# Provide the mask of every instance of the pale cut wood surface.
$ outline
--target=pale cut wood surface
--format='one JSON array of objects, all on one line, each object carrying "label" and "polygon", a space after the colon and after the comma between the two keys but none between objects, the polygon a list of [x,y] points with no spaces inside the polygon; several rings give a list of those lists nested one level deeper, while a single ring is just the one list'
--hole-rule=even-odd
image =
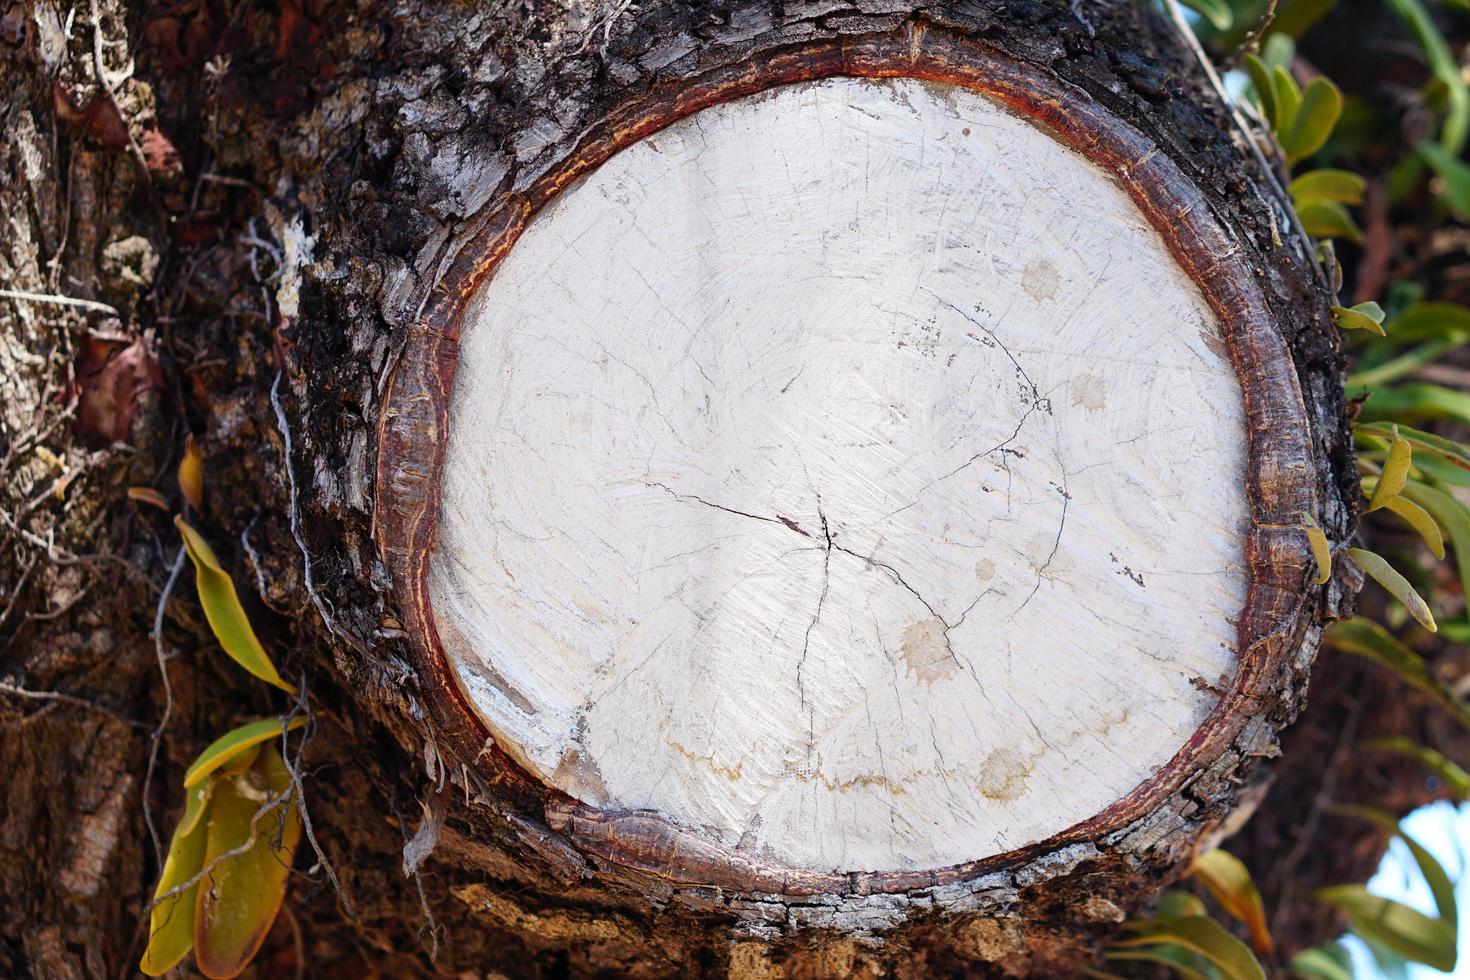
[{"label": "pale cut wood surface", "polygon": [[1144,780],[1185,742],[1216,700],[1208,689],[1234,668],[1234,620],[1244,602],[1244,425],[1240,390],[1205,303],[1125,195],[1087,161],[971,92],[922,82],[828,79],[708,109],[621,153],[538,215],[466,313],[430,589],[439,636],[468,696],[504,749],[544,780],[593,805],[647,808],[790,867],[841,871],[934,868],[1017,848],[1091,816]]}]

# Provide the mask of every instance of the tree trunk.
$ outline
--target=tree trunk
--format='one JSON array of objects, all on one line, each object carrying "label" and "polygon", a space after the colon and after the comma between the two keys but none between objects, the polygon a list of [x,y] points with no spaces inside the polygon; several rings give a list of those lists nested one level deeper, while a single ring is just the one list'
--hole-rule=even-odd
[{"label": "tree trunk", "polygon": [[4,945],[7,975],[88,976],[132,971],[183,768],[234,720],[286,709],[216,654],[166,516],[123,493],[148,484],[169,496],[185,431],[206,447],[207,499],[195,522],[223,555],[276,662],[311,691],[305,792],[318,843],[261,958],[263,971],[443,972],[792,975],[1066,974],[1251,809],[1281,728],[1296,716],[1321,630],[1357,583],[1316,584],[1303,514],[1346,541],[1357,500],[1328,284],[1264,154],[1239,127],[1182,33],[1150,4],[810,2],[482,9],[415,0],[401,5],[95,7],[74,17],[42,4],[5,15],[0,49],[6,69],[0,358],[4,358],[4,744]]}]

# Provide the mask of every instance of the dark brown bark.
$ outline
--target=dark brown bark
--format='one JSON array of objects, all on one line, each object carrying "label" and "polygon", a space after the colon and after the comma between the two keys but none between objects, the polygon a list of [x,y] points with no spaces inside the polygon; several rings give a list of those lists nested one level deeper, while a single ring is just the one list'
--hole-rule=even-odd
[{"label": "dark brown bark", "polygon": [[[305,675],[317,713],[308,749],[307,805],[352,911],[308,855],[262,962],[269,974],[304,956],[313,972],[497,970],[515,976],[605,973],[778,975],[1067,973],[1180,870],[1197,838],[1218,829],[1299,707],[1321,621],[1342,605],[1344,583],[1311,590],[1299,535],[1265,528],[1255,543],[1257,617],[1243,617],[1245,659],[1217,731],[1140,802],[1064,840],[930,881],[784,884],[707,861],[677,865],[637,834],[602,835],[599,816],[550,797],[504,760],[480,757],[483,735],[460,729],[418,636],[403,526],[401,467],[418,451],[382,454],[385,411],[441,309],[441,285],[460,285],[485,259],[501,218],[567,179],[564,161],[589,162],[639,129],[617,129],[634,105],[682,115],[699,85],[727,86],[720,98],[789,77],[896,72],[1010,89],[1003,97],[1142,188],[1140,200],[1230,325],[1244,374],[1259,355],[1296,375],[1261,381],[1263,396],[1299,387],[1307,425],[1297,446],[1261,444],[1251,487],[1259,525],[1294,524],[1293,511],[1313,509],[1335,541],[1351,533],[1357,484],[1344,435],[1338,352],[1322,276],[1292,225],[1275,173],[1245,144],[1190,50],[1148,3],[1117,5],[982,1],[933,7],[887,0],[796,4],[736,3],[505,9],[460,4],[98,7],[102,41],[124,39],[138,66],[131,79],[99,84],[92,24],[81,15],[68,43],[49,8],[21,6],[0,20],[0,61],[7,79],[0,207],[24,233],[0,244],[1,288],[96,299],[117,312],[0,299],[0,349],[15,392],[3,408],[5,513],[0,668],[8,685],[66,698],[0,694],[0,771],[9,785],[0,826],[0,893],[15,897],[0,920],[0,973],[45,976],[122,974],[135,964],[156,862],[143,809],[166,831],[183,769],[202,745],[235,721],[284,707],[220,657],[204,630],[187,575],[168,594],[159,644],[148,636],[177,549],[167,517],[126,501],[124,487],[149,483],[168,493],[185,430],[207,446],[209,497],[199,523],[230,563],[264,638],[287,676]],[[167,656],[173,703],[156,778],[145,786],[151,731],[163,714],[158,652]],[[1193,199],[1204,228],[1219,229],[1230,244],[1186,242]],[[436,843],[416,877],[404,876],[404,844],[417,833],[415,854]],[[100,67],[117,75],[126,58],[103,44]],[[1148,172],[1126,174],[1156,146]]]}]

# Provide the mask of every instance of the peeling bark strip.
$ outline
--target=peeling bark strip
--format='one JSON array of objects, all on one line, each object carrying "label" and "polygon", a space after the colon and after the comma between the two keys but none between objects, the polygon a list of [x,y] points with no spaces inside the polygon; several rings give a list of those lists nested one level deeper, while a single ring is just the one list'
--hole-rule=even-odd
[{"label": "peeling bark strip", "polygon": [[[481,229],[455,258],[411,332],[391,381],[379,430],[376,535],[402,605],[419,676],[432,692],[428,705],[441,737],[465,760],[475,760],[507,798],[541,808],[547,822],[583,851],[625,868],[680,882],[763,894],[857,896],[957,886],[940,904],[971,903],[992,872],[1005,871],[1032,882],[1065,874],[1080,860],[1111,850],[1167,866],[1202,828],[1191,820],[1191,786],[1209,785],[1210,803],[1223,798],[1251,755],[1269,751],[1273,729],[1292,713],[1297,695],[1286,679],[1311,659],[1322,611],[1321,593],[1307,585],[1311,558],[1297,524],[1303,511],[1319,515],[1319,491],[1330,466],[1317,455],[1295,365],[1258,280],[1252,258],[1169,153],[1071,85],[989,45],[911,18],[888,27],[840,39],[789,43],[777,33],[744,43],[741,57],[721,64],[712,43],[704,60],[618,102],[565,157],[487,206]],[[544,785],[494,743],[447,662],[430,597],[430,568],[439,521],[450,408],[464,311],[537,213],[556,196],[619,152],[692,113],[775,87],[841,76],[914,79],[966,88],[1025,118],[1111,175],[1159,235],[1213,310],[1244,398],[1246,452],[1244,486],[1250,518],[1242,544],[1249,583],[1238,621],[1238,666],[1217,706],[1157,772],[1098,812],[1039,841],[944,867],[838,873],[768,861],[652,813],[597,808]],[[809,521],[782,514],[772,518],[811,538],[818,533]],[[1341,528],[1344,516],[1335,507],[1322,523]],[[1163,840],[1165,854],[1144,857]]]}]

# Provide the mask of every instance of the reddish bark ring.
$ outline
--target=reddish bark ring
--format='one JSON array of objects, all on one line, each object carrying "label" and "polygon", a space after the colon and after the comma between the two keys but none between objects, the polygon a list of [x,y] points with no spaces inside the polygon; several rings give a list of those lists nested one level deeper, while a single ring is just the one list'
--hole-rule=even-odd
[{"label": "reddish bark ring", "polygon": [[[473,760],[501,791],[543,809],[547,823],[581,850],[611,863],[685,883],[785,895],[894,893],[958,882],[1020,864],[1065,845],[1101,839],[1159,810],[1234,746],[1247,726],[1268,704],[1312,595],[1306,571],[1311,557],[1298,526],[1303,512],[1318,515],[1317,468],[1295,365],[1245,253],[1213,215],[1205,196],[1153,142],[1082,93],[1044,72],[1012,60],[981,42],[911,21],[889,33],[795,44],[756,54],[734,65],[661,82],[613,107],[574,147],[525,189],[490,203],[477,234],[460,249],[410,333],[391,378],[378,431],[375,534],[403,610],[412,656],[438,736],[465,761]],[[461,320],[467,302],[519,237],[531,216],[562,190],[630,144],[707,107],[779,86],[835,76],[905,77],[960,86],[987,97],[1033,123],[1110,174],[1138,206],[1215,311],[1244,395],[1248,450],[1246,488],[1251,520],[1244,544],[1250,584],[1239,621],[1237,673],[1213,712],[1163,768],[1107,809],[1045,840],[1010,852],[930,871],[831,874],[764,864],[649,812],[600,811],[541,784],[499,750],[462,693],[440,646],[426,582],[440,506],[439,493]]]}]

